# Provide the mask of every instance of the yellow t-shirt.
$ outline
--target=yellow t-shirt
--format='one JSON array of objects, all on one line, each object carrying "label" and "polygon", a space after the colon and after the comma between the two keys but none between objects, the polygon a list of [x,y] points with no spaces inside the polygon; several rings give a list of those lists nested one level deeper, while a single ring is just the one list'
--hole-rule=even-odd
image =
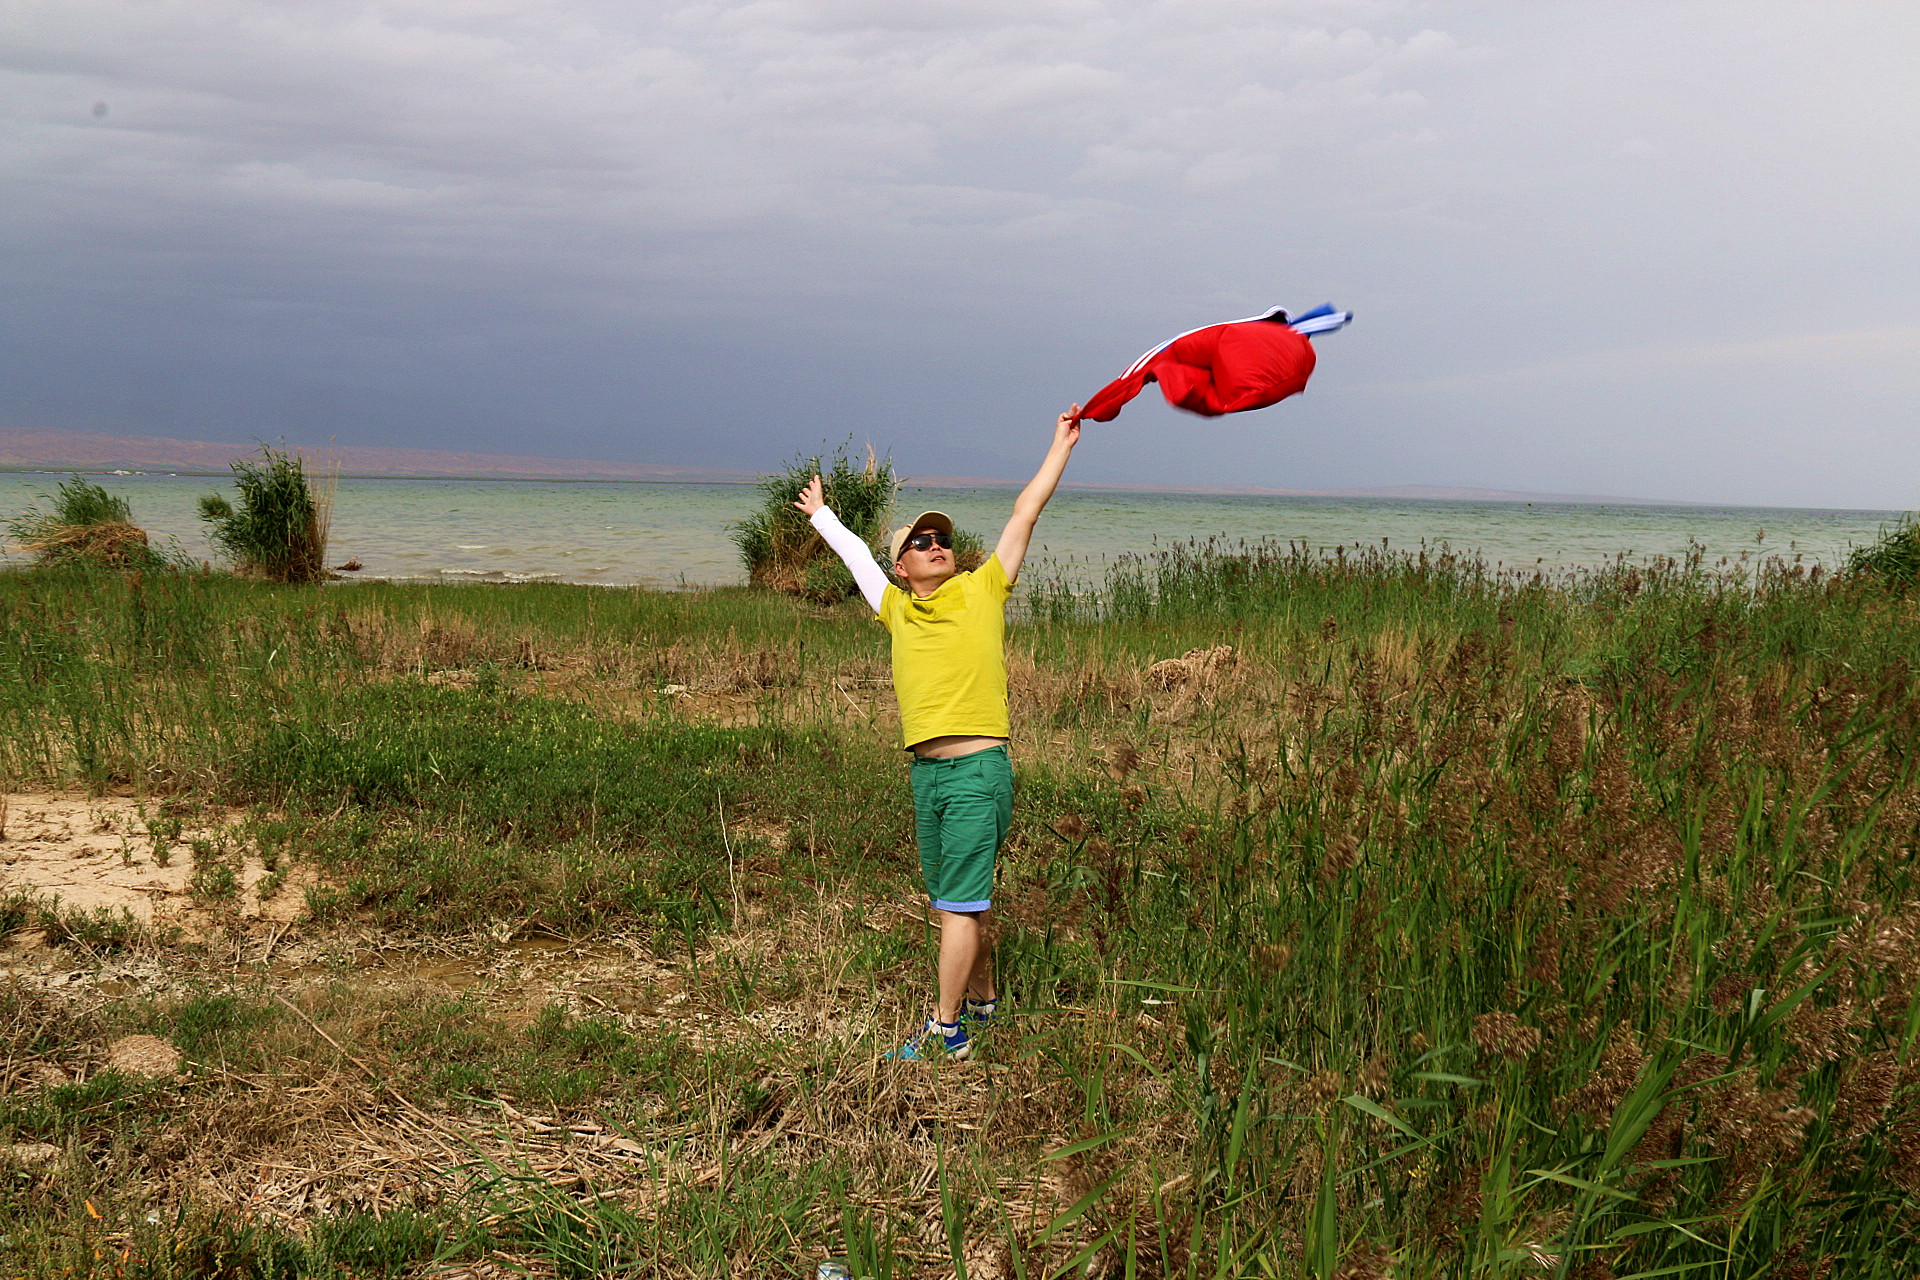
[{"label": "yellow t-shirt", "polygon": [[903,746],[946,735],[1009,736],[1007,682],[1003,651],[1004,605],[1013,588],[996,553],[976,570],[955,575],[924,599],[889,583],[883,595],[878,615],[891,634],[894,683],[902,720]]}]

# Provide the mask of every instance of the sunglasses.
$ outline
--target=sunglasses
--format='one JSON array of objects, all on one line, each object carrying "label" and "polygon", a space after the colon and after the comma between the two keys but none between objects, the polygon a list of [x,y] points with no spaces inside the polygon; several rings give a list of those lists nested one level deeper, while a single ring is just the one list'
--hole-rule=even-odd
[{"label": "sunglasses", "polygon": [[952,535],[944,532],[917,533],[907,539],[904,545],[905,549],[923,552],[930,550],[935,544],[944,549],[951,549],[953,545]]}]

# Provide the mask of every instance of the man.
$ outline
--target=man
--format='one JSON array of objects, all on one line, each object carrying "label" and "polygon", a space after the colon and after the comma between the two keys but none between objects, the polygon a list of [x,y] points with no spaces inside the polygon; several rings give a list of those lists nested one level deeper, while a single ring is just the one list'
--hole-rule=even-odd
[{"label": "man", "polygon": [[795,504],[848,566],[866,601],[891,634],[894,683],[902,720],[902,745],[914,754],[910,773],[925,890],[940,924],[937,1002],[924,1030],[888,1056],[912,1061],[937,1055],[963,1060],[972,1051],[966,1023],[988,1023],[997,1009],[990,945],[983,935],[984,916],[990,911],[995,859],[1011,819],[1013,780],[1007,749],[1009,728],[1003,643],[1004,605],[1021,568],[1037,520],[1054,491],[1081,433],[1079,404],[1058,417],[1051,448],[1035,476],[1019,496],[992,556],[975,571],[956,573],[950,517],[927,511],[892,535],[893,571],[906,588],[889,583],[864,542],[844,527],[824,502],[821,478],[816,475]]}]

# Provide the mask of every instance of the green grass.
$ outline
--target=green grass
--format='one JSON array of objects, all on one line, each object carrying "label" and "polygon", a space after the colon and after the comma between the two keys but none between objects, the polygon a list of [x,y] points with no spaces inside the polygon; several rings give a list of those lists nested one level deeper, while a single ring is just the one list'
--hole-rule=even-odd
[{"label": "green grass", "polygon": [[[953,1248],[996,1250],[1005,1274],[1060,1275],[1092,1261],[1116,1274],[1326,1276],[1389,1252],[1400,1276],[1905,1274],[1920,1256],[1920,1113],[1915,1106],[1920,946],[1911,855],[1920,831],[1915,670],[1920,614],[1868,579],[1690,558],[1551,579],[1503,575],[1443,554],[1190,548],[1120,565],[1095,597],[1036,585],[1010,638],[1020,796],[998,901],[1001,980],[1017,997],[971,1076],[877,1076],[869,1042],[711,1038],[698,1020],[642,1025],[556,1003],[516,1023],[472,1000],[359,1007],[347,975],[304,1006],[422,1102],[600,1116],[655,1153],[638,1199],[555,1187],[505,1159],[477,1165],[466,1196],[337,1265],[403,1268],[455,1238],[572,1274],[800,1274],[831,1252],[881,1275],[953,1274]],[[902,771],[870,683],[885,671],[884,641],[856,609],[816,610],[765,594],[357,586],[318,593],[183,574],[146,582],[36,570],[0,577],[0,746],[12,777],[253,806],[249,838],[323,874],[310,899],[321,921],[432,937],[502,922],[576,937],[642,937],[712,1024],[742,1025],[771,1008],[917,1003],[927,980],[925,935],[896,911],[914,892]],[[233,1073],[338,1060],[275,1003],[213,987],[143,1022]],[[104,1142],[92,1103],[49,1090],[11,1114],[19,1132]],[[73,1205],[44,1188],[0,1211],[50,1240],[76,1226]],[[720,947],[742,913],[788,931],[761,951]],[[1155,684],[1150,663],[1222,645],[1228,657]],[[47,1019],[20,1014],[20,1043],[48,1044]]]},{"label": "green grass", "polygon": [[92,1223],[71,1235],[51,1237],[33,1234],[11,1242],[8,1261],[33,1276],[87,1277],[102,1280],[297,1280],[355,1280],[417,1273],[421,1265],[460,1256],[458,1242],[449,1240],[446,1226],[405,1209],[382,1215],[355,1212],[319,1221],[304,1240],[275,1225],[217,1208],[187,1205],[157,1221],[142,1216],[132,1230],[118,1231]]}]

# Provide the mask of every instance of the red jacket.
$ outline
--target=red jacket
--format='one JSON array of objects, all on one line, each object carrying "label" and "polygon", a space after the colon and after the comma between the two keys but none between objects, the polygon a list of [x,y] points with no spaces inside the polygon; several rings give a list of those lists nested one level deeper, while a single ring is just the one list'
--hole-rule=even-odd
[{"label": "red jacket", "polygon": [[1329,304],[1290,322],[1285,312],[1277,308],[1260,317],[1219,324],[1185,333],[1145,354],[1119,378],[1097,392],[1081,410],[1081,418],[1108,422],[1150,382],[1158,382],[1169,404],[1207,417],[1264,408],[1303,390],[1317,362],[1307,333],[1333,331],[1351,320],[1351,313],[1337,312]]}]

